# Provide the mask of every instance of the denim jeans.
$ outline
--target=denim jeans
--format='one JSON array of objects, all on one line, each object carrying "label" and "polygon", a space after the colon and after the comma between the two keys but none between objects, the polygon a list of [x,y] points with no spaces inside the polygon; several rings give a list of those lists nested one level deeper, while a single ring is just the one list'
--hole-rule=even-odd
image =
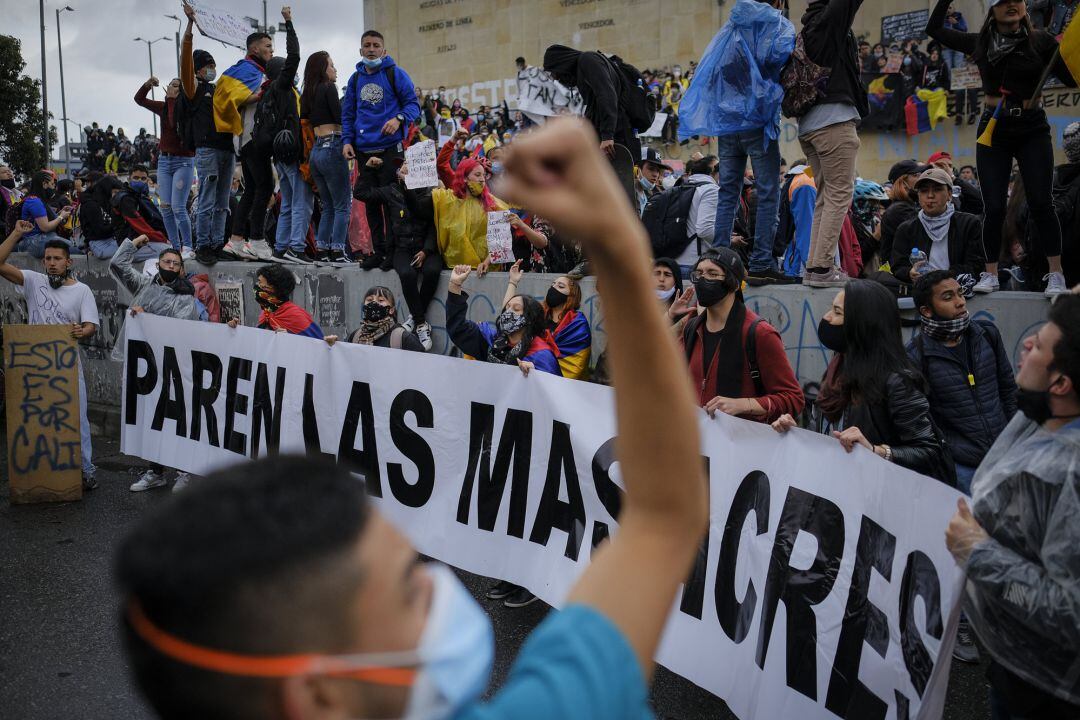
[{"label": "denim jeans", "polygon": [[322,213],[316,236],[316,244],[319,250],[345,250],[346,244],[352,195],[350,185],[348,164],[342,155],[342,144],[340,135],[334,134],[316,139],[310,155],[309,166],[322,202]]},{"label": "denim jeans", "polygon": [[778,142],[766,140],[763,128],[717,137],[719,164],[719,193],[715,224],[714,245],[729,246],[731,234],[742,188],[747,158],[750,158],[754,174],[757,206],[754,242],[748,270],[759,271],[776,269],[772,251],[778,219],[779,201],[779,173],[781,157]]},{"label": "denim jeans", "polygon": [[290,248],[297,253],[304,253],[308,228],[313,210],[313,193],[301,175],[298,163],[287,165],[277,162],[275,166],[278,174],[281,197],[280,211],[277,223],[275,250],[280,251]]},{"label": "denim jeans", "polygon": [[96,469],[92,461],[92,442],[91,431],[87,411],[87,391],[80,359],[78,368],[79,376],[80,430],[81,442],[82,473],[88,477],[94,477]]},{"label": "denim jeans", "polygon": [[963,465],[957,462],[955,466],[957,477],[957,489],[966,495],[971,496],[971,486],[973,478],[977,468],[969,466]]},{"label": "denim jeans", "polygon": [[27,236],[20,240],[16,248],[17,252],[26,252],[39,259],[44,258],[45,245],[50,241],[59,240],[68,244],[70,249],[70,254],[82,254],[85,252],[76,246],[72,240],[62,238],[54,232],[44,232],[31,236]]},{"label": "denim jeans", "polygon": [[178,250],[184,247],[193,248],[191,235],[192,231],[191,222],[187,210],[187,201],[191,190],[194,174],[194,158],[165,154],[160,154],[157,171],[159,194],[159,206],[168,237],[173,247]]},{"label": "denim jeans", "polygon": [[[115,239],[89,240],[90,251],[93,256],[100,259],[110,259],[115,253],[119,246]],[[171,247],[169,244],[164,243],[150,242],[137,250],[132,257],[132,262],[139,262],[158,258],[161,252]]]},{"label": "denim jeans", "polygon": [[224,242],[225,222],[229,207],[230,190],[236,159],[232,150],[223,150],[206,147],[196,149],[195,166],[199,181],[198,205],[196,219],[196,248],[209,247],[220,247]]}]

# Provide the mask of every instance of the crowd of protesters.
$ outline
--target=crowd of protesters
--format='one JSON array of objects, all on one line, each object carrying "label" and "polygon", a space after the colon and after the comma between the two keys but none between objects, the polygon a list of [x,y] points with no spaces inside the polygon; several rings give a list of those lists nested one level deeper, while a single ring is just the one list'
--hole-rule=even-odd
[{"label": "crowd of protesters", "polygon": [[[334,61],[324,50],[308,55],[301,74],[300,40],[285,7],[286,57],[274,56],[273,38],[257,31],[247,38],[246,56],[221,73],[209,51],[193,48],[191,7],[181,52],[181,77],[168,84],[164,102],[146,101],[153,77],[135,95],[163,120],[155,186],[146,166],[134,164],[123,182],[107,166],[73,182],[36,172],[24,194],[3,195],[14,222],[0,250],[0,276],[29,291],[57,295],[41,322],[71,324],[74,337],[93,335],[97,320],[93,297],[71,275],[71,252],[109,257],[113,273],[137,298],[131,309],[201,322],[209,317],[183,264],[192,258],[207,266],[225,258],[259,262],[254,290],[260,328],[336,343],[292,297],[297,283],[291,264],[396,270],[409,314],[399,318],[393,291],[374,285],[362,296],[362,323],[342,341],[422,353],[432,348],[429,317],[441,270],[448,270],[447,333],[461,355],[580,381],[591,377],[592,329],[581,309],[581,276],[595,271],[607,314],[609,351],[595,361],[597,380],[614,364],[628,457],[621,458],[628,507],[641,495],[645,467],[681,481],[693,510],[668,517],[686,566],[696,550],[704,507],[690,407],[688,377],[698,407],[787,430],[799,425],[830,435],[850,453],[856,446],[972,495],[973,512],[963,502],[946,535],[951,552],[969,567],[968,596],[955,657],[977,661],[972,630],[992,654],[991,687],[995,718],[1074,716],[1080,697],[1073,666],[1078,584],[1075,533],[1063,527],[1077,508],[1080,306],[1067,285],[1079,282],[1075,214],[1080,192],[1080,123],[1065,129],[1066,164],[1055,169],[1045,112],[1028,99],[1047,64],[1062,83],[1075,85],[1050,33],[1031,26],[1022,0],[993,1],[981,31],[969,34],[939,0],[926,29],[938,44],[919,68],[925,78],[943,47],[973,58],[986,96],[978,131],[993,130],[994,144],[978,146],[976,166],[955,167],[947,151],[896,163],[881,184],[857,175],[858,123],[872,112],[859,70],[877,54],[850,32],[862,0],[812,1],[801,21],[801,43],[776,4],[740,0],[699,66],[644,73],[601,53],[551,45],[543,69],[585,99],[585,121],[538,129],[508,106],[468,109],[440,88],[425,95],[393,60],[379,31],[367,30],[342,98]],[[759,70],[736,82],[772,83],[786,91],[736,128],[721,118],[717,155],[694,153],[681,174],[637,137],[655,111],[686,109],[730,90],[723,33],[738,33]],[[816,333],[832,359],[813,393],[799,385],[778,331],[744,303],[743,287],[800,282],[833,295]],[[1046,326],[1024,341],[1023,365],[1016,378],[995,324],[970,317],[967,299],[1005,287],[1040,290],[1053,299]],[[159,561],[182,552],[202,494],[161,525],[141,527],[121,552],[121,582],[132,597],[147,593]],[[496,269],[508,270],[508,287],[494,323],[469,320],[468,280]],[[439,137],[436,188],[409,189],[405,147]],[[488,212],[509,212],[514,262],[496,263],[487,244]],[[776,134],[782,105],[797,121],[802,160],[781,159]],[[601,177],[627,147],[636,165],[625,197]],[[269,469],[255,482],[226,489],[240,506],[246,493],[278,492],[279,469]],[[353,200],[362,202],[370,241],[357,257],[350,243]],[[486,595],[514,608],[536,601],[527,589],[499,582]],[[555,275],[542,301],[517,290],[525,272]],[[898,298],[912,298],[921,330],[904,345]],[[619,254],[640,252],[626,237],[653,248],[652,279]],[[5,261],[16,247],[43,259],[44,274],[18,269]],[[800,53],[827,71],[824,80],[782,71]],[[327,473],[326,498],[295,498],[288,513],[349,493]],[[697,131],[698,118],[689,112],[665,131],[665,142]],[[130,489],[163,487],[166,468],[154,465]],[[145,688],[157,707],[182,702],[157,681]],[[157,276],[141,277],[130,264],[141,257],[158,259]],[[130,639],[149,668],[155,644],[144,634]],[[657,642],[651,635],[634,646],[647,667]],[[88,440],[83,450],[87,489],[94,487]],[[913,73],[918,44],[907,43],[905,67]],[[671,592],[688,570],[677,563],[670,579]],[[1039,498],[1011,506],[1008,497],[1032,492]],[[556,204],[545,194],[554,185],[567,188]],[[583,217],[602,217],[603,233]],[[627,570],[648,574],[634,557]],[[1063,637],[1044,631],[1072,624]],[[285,533],[265,551],[288,545]],[[667,408],[659,431],[652,419]]]}]

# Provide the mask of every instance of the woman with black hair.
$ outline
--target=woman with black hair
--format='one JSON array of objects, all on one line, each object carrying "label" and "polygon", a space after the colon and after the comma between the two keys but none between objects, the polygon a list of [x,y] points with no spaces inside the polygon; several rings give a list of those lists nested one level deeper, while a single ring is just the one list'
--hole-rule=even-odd
[{"label": "woman with black hair", "polygon": [[49,241],[58,240],[68,243],[72,252],[82,252],[74,247],[70,240],[63,239],[57,232],[66,222],[71,213],[71,209],[68,205],[55,214],[48,205],[54,195],[57,182],[55,176],[48,170],[39,170],[32,177],[29,191],[22,200],[19,219],[29,221],[34,228],[19,241],[17,252],[27,252],[37,258],[43,257],[45,246]]},{"label": "woman with black hair", "polygon": [[[296,276],[284,266],[279,264],[270,264],[259,268],[256,273],[254,292],[255,298],[261,310],[257,323],[259,328],[325,340],[332,345],[338,338],[334,336],[324,336],[323,331],[308,312],[290,300],[296,285]],[[227,323],[234,328],[239,324],[239,319],[233,318]]]},{"label": "woman with black hair", "polygon": [[348,342],[395,349],[401,349],[418,352],[426,352],[418,338],[397,322],[395,297],[390,289],[384,286],[375,286],[368,289],[363,298],[362,309],[362,325],[348,336]]},{"label": "woman with black hair", "polygon": [[472,266],[460,264],[454,267],[451,273],[446,307],[447,331],[454,345],[465,354],[482,361],[500,364],[517,365],[526,377],[532,369],[561,376],[556,343],[547,328],[543,306],[532,297],[518,294],[505,303],[500,314],[494,323],[475,323],[467,319],[467,295],[461,287],[472,271]]},{"label": "woman with black hair", "polygon": [[1067,86],[1076,87],[1076,81],[1057,52],[1057,41],[1051,33],[1033,28],[1024,0],[994,0],[979,33],[964,32],[944,27],[950,0],[939,0],[927,23],[927,33],[944,46],[971,56],[979,69],[987,105],[978,126],[977,136],[981,136],[992,119],[996,119],[989,145],[980,143],[976,146],[976,158],[985,207],[982,237],[987,261],[986,268],[975,288],[976,292],[990,293],[999,289],[998,263],[1011,169],[1015,159],[1028,191],[1031,215],[1038,229],[1037,236],[1049,263],[1045,295],[1051,296],[1068,291],[1061,267],[1062,238],[1060,226],[1052,204],[1053,146],[1045,111],[1039,106],[1040,82],[1047,69]]},{"label": "woman with black hair", "polygon": [[82,236],[91,254],[102,259],[110,259],[118,247],[117,236],[126,226],[122,218],[112,211],[112,197],[123,189],[123,183],[114,176],[105,175],[93,183],[92,188],[81,195],[78,213]]},{"label": "woman with black hair", "polygon": [[[881,284],[870,280],[850,280],[834,299],[831,308],[819,322],[818,335],[823,345],[835,353],[827,368],[816,403],[817,431],[834,436],[849,453],[860,444],[883,459],[956,486],[955,468],[935,430],[930,414],[924,379],[907,354],[901,338],[900,318],[895,296]],[[774,429],[782,433],[797,425],[792,415],[784,415],[771,424]]]}]

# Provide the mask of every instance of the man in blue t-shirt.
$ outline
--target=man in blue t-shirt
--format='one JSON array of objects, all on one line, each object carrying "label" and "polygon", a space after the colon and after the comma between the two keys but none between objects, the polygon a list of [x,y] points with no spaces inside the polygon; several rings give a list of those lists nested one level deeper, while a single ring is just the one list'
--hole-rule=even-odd
[{"label": "man in blue t-shirt", "polygon": [[586,245],[605,291],[609,362],[619,381],[615,388],[619,435],[617,449],[623,487],[618,535],[599,548],[564,602],[527,640],[504,686],[486,703],[480,699],[489,683],[494,651],[491,621],[447,567],[423,565],[408,540],[365,501],[365,483],[321,454],[246,463],[218,472],[142,521],[121,544],[115,569],[123,605],[125,645],[141,689],[162,717],[418,718],[439,719],[608,718],[618,720],[650,717],[646,699],[658,643],[681,582],[688,576],[708,522],[708,501],[694,404],[673,337],[655,306],[647,256],[648,239],[599,147],[597,135],[582,121],[565,119],[516,142],[506,162],[506,196],[546,218]]}]

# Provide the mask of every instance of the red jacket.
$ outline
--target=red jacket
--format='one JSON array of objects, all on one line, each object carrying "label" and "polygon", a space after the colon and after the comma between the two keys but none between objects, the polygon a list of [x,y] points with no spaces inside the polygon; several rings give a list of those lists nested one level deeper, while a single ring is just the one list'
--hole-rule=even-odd
[{"label": "red jacket", "polygon": [[[805,400],[801,387],[787,358],[782,340],[778,332],[766,320],[759,323],[755,331],[756,357],[765,394],[758,397],[749,366],[744,357],[740,397],[756,399],[766,411],[766,415],[762,417],[745,416],[746,419],[770,423],[786,413],[796,415],[803,410]],[[703,407],[717,395],[716,371],[720,352],[715,353],[707,373],[704,368],[704,335],[705,323],[701,321],[696,330],[697,335],[689,362],[689,369],[699,401],[699,405]],[[746,340],[751,324],[759,317],[747,307],[742,329],[743,346],[746,347]],[[680,332],[680,345],[685,353],[684,335]]]}]

